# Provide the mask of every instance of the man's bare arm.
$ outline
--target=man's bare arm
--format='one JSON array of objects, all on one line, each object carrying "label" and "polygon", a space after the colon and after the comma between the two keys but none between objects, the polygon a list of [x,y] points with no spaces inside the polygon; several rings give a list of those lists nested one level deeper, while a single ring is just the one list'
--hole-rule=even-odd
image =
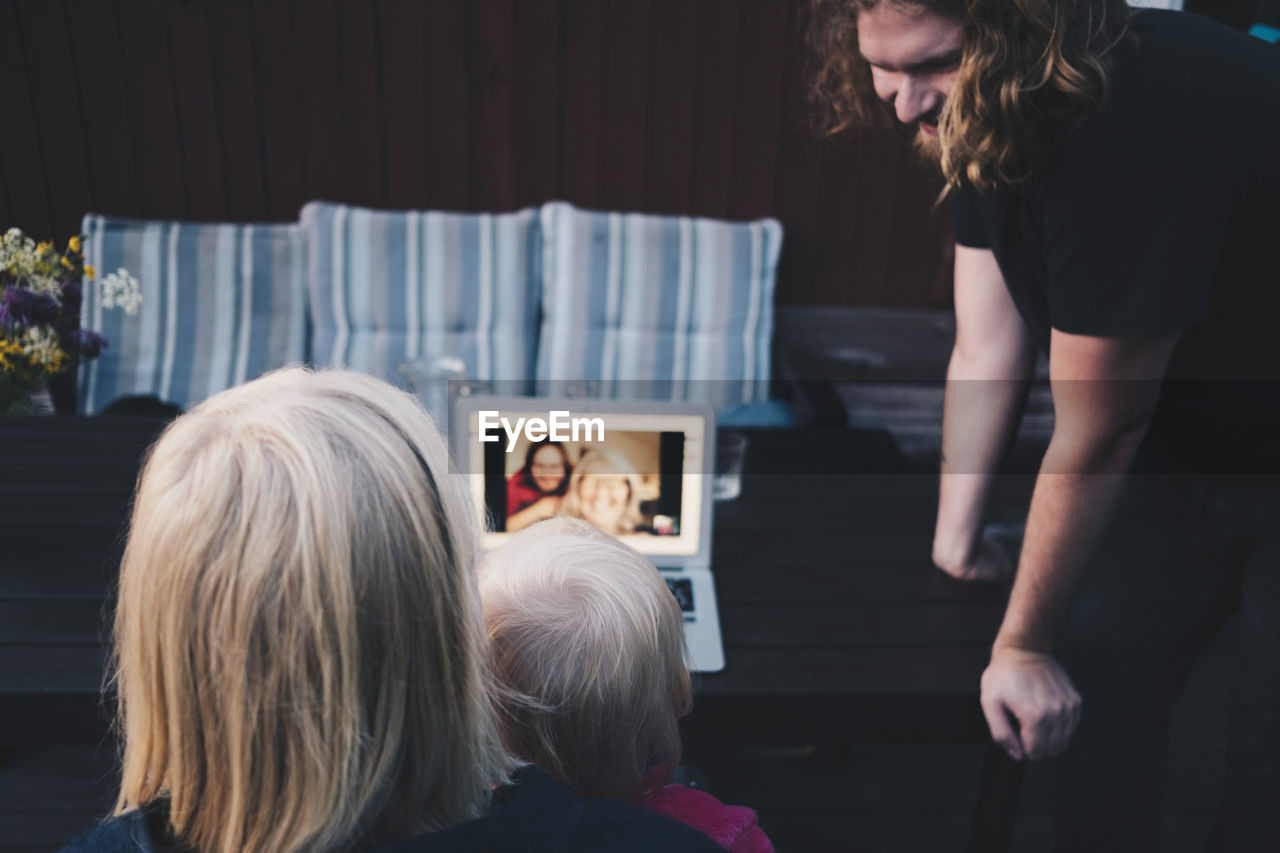
[{"label": "man's bare arm", "polygon": [[[1037,478],[1017,576],[1005,618],[993,648],[992,662],[983,678],[983,706],[995,737],[1016,757],[1037,758],[1056,754],[1067,745],[1079,713],[1079,698],[1051,655],[1051,637],[1081,572],[1114,508],[1126,471],[1147,430],[1159,396],[1160,384],[1178,335],[1147,338],[1101,338],[1053,332],[1049,365],[1055,406],[1055,430]],[[1017,719],[1020,731],[1015,735],[1009,715]]]},{"label": "man's bare arm", "polygon": [[980,540],[982,520],[994,476],[1018,426],[1036,357],[1032,336],[1011,298],[991,251],[957,246],[955,268],[956,342],[948,368],[944,413],[939,508],[932,555],[936,565],[957,578],[975,580],[994,579],[1009,569],[1002,551]]}]

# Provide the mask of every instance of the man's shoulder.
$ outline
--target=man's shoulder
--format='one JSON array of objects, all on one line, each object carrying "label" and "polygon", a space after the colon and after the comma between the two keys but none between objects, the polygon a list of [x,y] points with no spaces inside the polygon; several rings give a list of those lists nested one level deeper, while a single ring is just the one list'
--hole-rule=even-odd
[{"label": "man's shoulder", "polygon": [[1280,122],[1280,48],[1199,15],[1161,10],[1141,10],[1134,15],[1126,38],[1114,50],[1109,97],[1096,123],[1097,128],[1179,134],[1190,132],[1231,140],[1272,129]]}]

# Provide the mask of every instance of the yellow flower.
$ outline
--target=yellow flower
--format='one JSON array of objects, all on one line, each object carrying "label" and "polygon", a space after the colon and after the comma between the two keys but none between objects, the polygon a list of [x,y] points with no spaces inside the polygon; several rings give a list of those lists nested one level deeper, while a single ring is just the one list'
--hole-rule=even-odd
[{"label": "yellow flower", "polygon": [[95,268],[91,265],[86,264],[84,268],[84,273],[85,277],[91,279],[96,277],[96,272]]},{"label": "yellow flower", "polygon": [[81,252],[81,242],[79,236],[73,236],[69,239],[68,246],[69,250],[74,253],[78,253]]},{"label": "yellow flower", "polygon": [[7,370],[12,370],[17,369],[20,365],[19,359],[25,362],[24,349],[18,342],[7,339],[0,339],[0,368]]},{"label": "yellow flower", "polygon": [[69,269],[73,268],[73,263],[65,256],[61,258],[61,262],[63,266]]},{"label": "yellow flower", "polygon": [[52,249],[53,245],[52,241],[45,241],[38,244],[38,250],[42,252]]}]

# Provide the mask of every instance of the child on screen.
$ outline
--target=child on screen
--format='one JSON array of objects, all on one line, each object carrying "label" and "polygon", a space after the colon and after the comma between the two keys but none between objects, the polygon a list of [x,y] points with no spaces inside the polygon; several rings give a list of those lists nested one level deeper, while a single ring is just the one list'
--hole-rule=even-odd
[{"label": "child on screen", "polygon": [[663,785],[679,762],[681,747],[678,720],[691,706],[690,672],[686,663],[683,614],[657,568],[623,543],[582,520],[559,517],[533,524],[488,557],[480,568],[481,597],[502,704],[501,724],[506,745],[518,757],[544,770],[580,796],[625,799],[697,828],[729,850],[756,853],[773,849],[749,808],[727,806],[706,793],[679,785]]}]

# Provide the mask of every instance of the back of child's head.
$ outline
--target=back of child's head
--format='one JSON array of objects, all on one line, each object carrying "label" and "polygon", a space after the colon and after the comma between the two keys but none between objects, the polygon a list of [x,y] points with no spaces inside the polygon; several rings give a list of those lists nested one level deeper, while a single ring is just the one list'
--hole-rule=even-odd
[{"label": "back of child's head", "polygon": [[678,720],[691,703],[690,675],[686,661],[682,611],[655,566],[620,541],[583,521],[558,516],[523,530],[485,560],[480,569],[481,594],[495,673],[501,686],[503,735],[510,752],[542,768],[579,795],[632,799],[663,783],[680,759]]}]

